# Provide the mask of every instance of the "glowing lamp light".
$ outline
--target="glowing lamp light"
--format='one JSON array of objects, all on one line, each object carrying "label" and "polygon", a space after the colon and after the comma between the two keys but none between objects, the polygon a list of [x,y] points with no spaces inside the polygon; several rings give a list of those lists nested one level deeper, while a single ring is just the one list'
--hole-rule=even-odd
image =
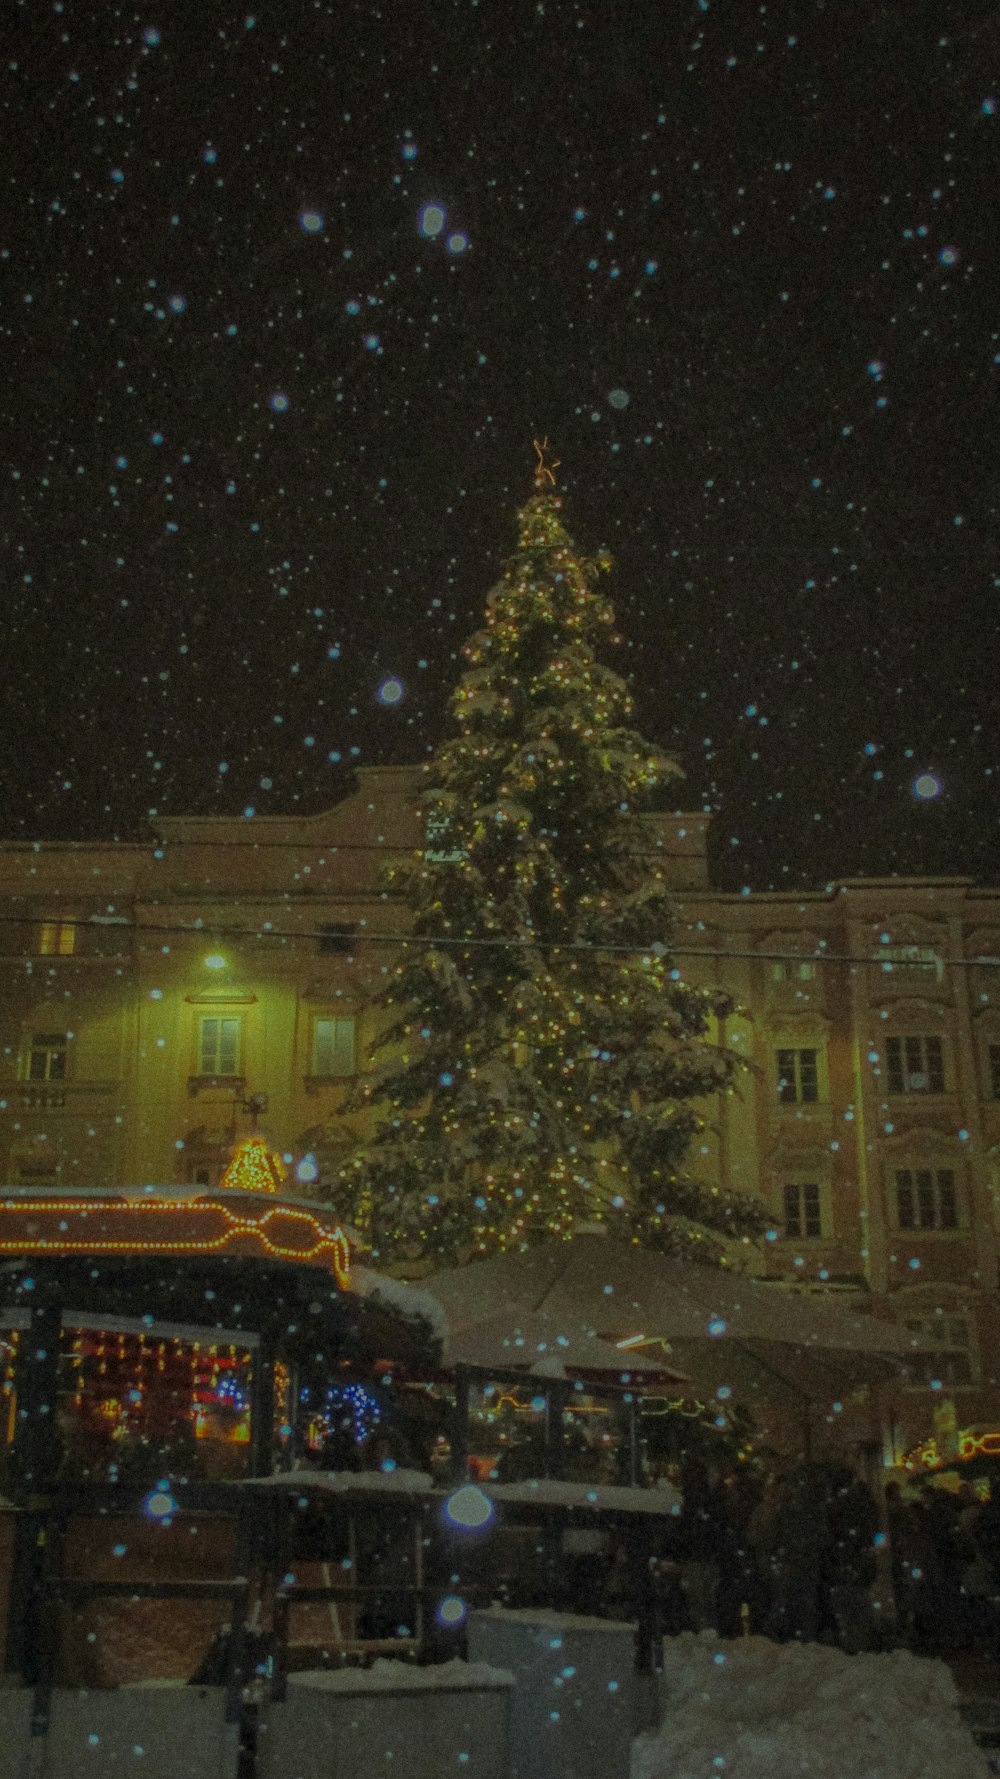
[{"label": "glowing lamp light", "polygon": [[445,1518],[456,1528],[472,1531],[484,1528],[492,1519],[494,1510],[492,1502],[484,1492],[472,1483],[460,1487],[446,1499],[443,1510]]},{"label": "glowing lamp light", "polygon": [[915,797],[923,802],[936,798],[941,792],[941,782],[934,773],[926,772],[919,775],[913,782],[912,790]]},{"label": "glowing lamp light", "polygon": [[455,1628],[463,1623],[467,1615],[466,1603],[458,1596],[450,1595],[442,1599],[436,1611],[436,1617],[439,1624],[447,1628]]},{"label": "glowing lamp light", "polygon": [[226,958],[220,954],[209,954],[203,958],[204,967],[214,971],[226,968]]}]

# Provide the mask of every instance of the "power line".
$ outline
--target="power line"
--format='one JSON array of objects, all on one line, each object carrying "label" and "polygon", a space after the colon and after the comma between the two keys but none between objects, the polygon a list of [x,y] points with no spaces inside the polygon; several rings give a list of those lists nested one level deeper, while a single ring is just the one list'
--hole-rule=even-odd
[{"label": "power line", "polygon": [[[169,842],[154,847],[151,842],[110,840],[33,842],[21,841],[0,842],[0,859],[6,850],[17,848],[39,854],[43,849],[94,850],[124,846],[151,852],[157,864],[166,859],[171,852],[181,852],[190,848],[250,852],[262,850],[293,850],[300,853],[322,855],[321,863],[341,852],[377,853],[381,855],[399,854],[420,859],[425,849],[414,844],[387,842],[341,842],[325,844],[317,840],[283,840],[187,839]],[[690,849],[668,847],[658,844],[629,850],[627,858],[651,857],[690,860]],[[706,819],[705,815],[686,818],[692,821]],[[237,818],[224,817],[218,819],[233,820]]]},{"label": "power line", "polygon": [[[268,923],[257,929],[206,922],[188,925],[140,922],[126,917],[75,921],[65,916],[61,924],[83,930],[130,932],[159,937],[168,936],[206,941],[224,939],[314,942],[321,946],[335,941],[338,953],[345,956],[355,944],[498,949],[537,949],[552,952],[592,952],[755,962],[816,963],[877,967],[886,974],[920,970],[929,975],[938,968],[932,961],[894,959],[883,954],[859,955],[828,951],[801,952],[742,950],[722,947],[696,947],[653,940],[642,943],[606,943],[589,940],[544,941],[532,936],[433,935],[401,932],[345,932],[336,928],[279,929]],[[51,966],[88,958],[86,952],[2,954],[6,960]],[[951,968],[1000,969],[1000,957],[980,956],[973,958],[939,959],[941,971]],[[0,915],[0,925],[36,927],[45,923],[27,916]]]}]

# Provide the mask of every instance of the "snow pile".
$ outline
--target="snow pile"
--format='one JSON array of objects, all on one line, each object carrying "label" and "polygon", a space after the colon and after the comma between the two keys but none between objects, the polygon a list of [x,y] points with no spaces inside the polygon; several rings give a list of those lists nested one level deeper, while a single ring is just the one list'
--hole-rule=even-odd
[{"label": "snow pile", "polygon": [[511,1672],[485,1663],[470,1663],[457,1658],[443,1664],[420,1666],[380,1657],[368,1669],[349,1669],[305,1671],[289,1676],[289,1688],[349,1694],[369,1692],[382,1693],[487,1690],[513,1687],[516,1679]]},{"label": "snow pile", "polygon": [[991,1769],[958,1715],[958,1698],[952,1677],[945,1665],[900,1651],[879,1655],[851,1656],[821,1645],[776,1644],[758,1637],[726,1643],[709,1633],[669,1638],[665,1644],[664,1721],[659,1731],[636,1738],[632,1753],[631,1779],[940,1779],[944,1774],[983,1779]]}]

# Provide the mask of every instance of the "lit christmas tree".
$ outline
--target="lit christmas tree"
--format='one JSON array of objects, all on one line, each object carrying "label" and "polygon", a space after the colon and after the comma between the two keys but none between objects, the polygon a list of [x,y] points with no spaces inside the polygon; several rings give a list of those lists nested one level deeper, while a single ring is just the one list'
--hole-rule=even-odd
[{"label": "lit christmas tree", "polygon": [[704,1124],[694,1102],[729,1090],[741,1063],[713,1039],[714,1021],[732,1009],[723,996],[685,984],[670,958],[671,909],[657,848],[657,827],[641,811],[659,789],[681,777],[679,767],[629,726],[633,704],[624,680],[598,659],[615,642],[613,609],[600,583],[609,562],[581,557],[567,535],[553,475],[540,450],[535,493],[519,514],[519,546],[487,601],[486,625],[464,647],[468,666],[452,698],[458,732],[428,761],[426,848],[387,875],[388,892],[409,904],[413,934],[374,1000],[389,1016],[372,1052],[374,1068],[346,1101],[346,1111],[372,1104],[378,1117],[376,1134],[337,1175],[337,1201],[383,1265],[434,1264],[570,1235],[581,1223],[597,1220],[643,1244],[715,1258],[724,1241],[755,1235],[765,1224],[761,1207],[696,1182],[682,1170],[686,1150]]}]

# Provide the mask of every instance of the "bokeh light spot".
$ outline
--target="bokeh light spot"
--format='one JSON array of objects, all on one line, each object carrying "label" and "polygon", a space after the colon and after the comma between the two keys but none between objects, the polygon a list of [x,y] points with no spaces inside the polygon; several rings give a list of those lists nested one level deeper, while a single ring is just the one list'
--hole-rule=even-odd
[{"label": "bokeh light spot", "polygon": [[420,233],[427,238],[434,238],[441,234],[444,228],[446,220],[446,212],[443,206],[434,202],[424,205],[420,213],[419,224]]},{"label": "bokeh light spot", "polygon": [[444,1503],[444,1514],[453,1526],[471,1530],[479,1529],[488,1524],[493,1515],[493,1503],[485,1493],[473,1484],[467,1484],[456,1490]]}]

